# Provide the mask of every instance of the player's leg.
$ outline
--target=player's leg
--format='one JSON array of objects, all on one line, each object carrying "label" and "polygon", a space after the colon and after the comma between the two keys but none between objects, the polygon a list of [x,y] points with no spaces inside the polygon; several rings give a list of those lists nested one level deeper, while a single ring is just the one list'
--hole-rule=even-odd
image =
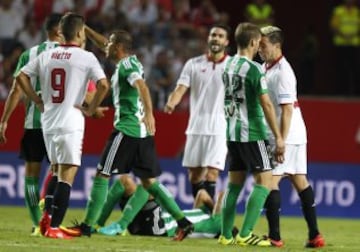
[{"label": "player's leg", "polygon": [[26,129],[23,137],[21,143],[20,157],[25,160],[25,183],[24,188],[25,202],[27,207],[29,211],[30,216],[33,223],[33,230],[32,235],[36,236],[40,235],[39,228],[39,223],[41,216],[41,212],[39,206],[39,180],[41,168],[41,163],[46,155],[46,151],[41,129],[31,129],[33,130]]},{"label": "player's leg", "polygon": [[268,224],[268,234],[267,236],[275,247],[282,247],[283,243],[281,239],[280,230],[280,218],[281,200],[281,196],[279,188],[279,184],[282,178],[282,175],[277,175],[273,173],[271,190],[265,202],[264,207],[266,217]]},{"label": "player's leg", "polygon": [[191,186],[192,192],[194,199],[195,199],[197,194],[199,190],[204,189],[205,189],[205,183],[204,179],[206,174],[206,168],[200,167],[188,167],[188,175]]},{"label": "player's leg", "polygon": [[301,145],[295,145],[287,147],[287,149],[291,148],[292,156],[291,158],[292,162],[291,167],[294,167],[293,175],[289,177],[291,181],[298,193],[299,197],[301,201],[302,211],[308,227],[308,241],[306,244],[307,247],[321,247],[325,245],[325,242],[319,231],[317,221],[316,209],[313,189],[309,183],[306,175],[307,173],[307,163],[306,144]]},{"label": "player's leg", "polygon": [[96,224],[100,227],[104,226],[105,223],[117,203],[120,202],[121,198],[125,195],[132,195],[136,189],[136,184],[134,189],[130,182],[132,182],[133,181],[131,177],[127,175],[122,175],[118,180],[114,181],[108,192],[108,194],[106,200],[102,209],[99,217],[96,222]]},{"label": "player's leg", "polygon": [[201,136],[202,144],[201,148],[203,152],[202,153],[202,166],[207,166],[207,172],[205,177],[204,186],[205,189],[208,193],[212,199],[214,199],[216,188],[216,183],[219,176],[220,171],[224,170],[227,153],[226,137],[219,135],[207,135],[205,136]]},{"label": "player's leg", "polygon": [[240,235],[237,240],[240,245],[271,246],[271,244],[269,240],[262,239],[252,233],[256,223],[259,218],[265,202],[270,190],[272,178],[272,169],[267,151],[267,142],[263,141],[258,141],[254,142],[251,142],[240,145],[240,150],[241,156],[246,157],[246,167],[250,170],[254,177],[255,181],[254,187],[246,203],[246,207],[242,226],[240,230]]},{"label": "player's leg", "polygon": [[59,227],[63,220],[68,207],[71,188],[75,178],[78,168],[81,164],[81,160],[83,137],[83,131],[76,131],[65,134],[56,134],[50,142],[50,148],[46,148],[53,150],[56,156],[52,162],[53,163],[58,163],[58,181],[54,193],[50,225],[45,233],[45,237],[54,238],[67,239],[72,238],[62,231]]}]

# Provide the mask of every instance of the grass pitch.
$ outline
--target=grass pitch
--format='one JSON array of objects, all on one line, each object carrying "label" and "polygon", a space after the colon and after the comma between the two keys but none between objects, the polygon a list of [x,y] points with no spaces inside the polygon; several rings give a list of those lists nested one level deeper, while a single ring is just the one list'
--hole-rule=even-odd
[{"label": "grass pitch", "polygon": [[[74,251],[79,252],[84,251],[91,252],[93,251],[108,252],[205,252],[220,251],[224,252],[233,251],[287,251],[291,252],[304,251],[303,245],[307,235],[306,224],[302,218],[296,218],[284,217],[281,219],[282,237],[285,242],[285,247],[280,249],[276,248],[243,247],[235,246],[222,246],[218,245],[216,239],[186,239],[181,242],[174,242],[167,238],[162,238],[138,236],[123,236],[109,237],[95,234],[90,238],[85,237],[75,238],[71,240],[62,240],[48,239],[41,237],[30,237],[31,223],[27,211],[24,207],[14,207],[0,206],[0,252],[34,251],[39,252],[59,252]],[[327,251],[331,252],[354,251],[359,251],[360,243],[358,236],[360,228],[360,219],[341,219],[319,218],[319,224],[320,228],[326,240],[326,247],[319,249],[306,249],[306,251]],[[76,218],[81,220],[84,214],[84,209],[69,209],[64,224],[70,226],[70,221]],[[265,234],[267,229],[267,224],[265,218],[261,217],[255,229],[256,234]],[[241,223],[241,216],[237,216],[236,223],[239,227]],[[115,219],[115,215],[119,216],[119,211],[114,211],[111,219]]]}]

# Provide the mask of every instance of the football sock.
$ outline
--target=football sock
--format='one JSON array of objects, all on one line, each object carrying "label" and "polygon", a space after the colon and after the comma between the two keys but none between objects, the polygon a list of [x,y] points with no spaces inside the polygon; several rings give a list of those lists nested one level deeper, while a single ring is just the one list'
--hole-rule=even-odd
[{"label": "football sock", "polygon": [[55,175],[54,174],[48,184],[45,197],[45,204],[44,211],[45,211],[50,214],[52,210],[53,199],[55,190],[58,182],[58,177]]},{"label": "football sock", "polygon": [[31,177],[27,176],[26,178],[25,176],[25,187],[24,185],[25,193],[25,202],[30,214],[30,216],[34,226],[38,226],[41,217],[41,213],[38,203],[39,205],[39,179],[36,177]]},{"label": "football sock", "polygon": [[164,209],[177,221],[183,218],[184,216],[183,212],[181,211],[179,207],[176,203],[173,197],[169,191],[161,184],[157,181],[150,186],[147,190]]},{"label": "football sock", "polygon": [[280,218],[281,198],[280,191],[278,190],[272,190],[268,196],[265,202],[264,207],[267,220],[268,224],[269,231],[268,236],[272,239],[277,241],[281,240],[280,231]]},{"label": "football sock", "polygon": [[205,181],[204,183],[204,187],[205,189],[208,193],[213,200],[214,198],[216,186],[216,182],[214,181]]},{"label": "football sock", "polygon": [[195,200],[197,194],[200,189],[204,189],[204,181],[202,181],[198,183],[191,184],[192,189],[192,193]]},{"label": "football sock", "polygon": [[51,170],[52,169],[49,169],[43,181],[41,186],[40,199],[45,199],[46,194],[48,185],[50,182],[53,176],[53,174]]},{"label": "football sock", "polygon": [[122,197],[125,190],[124,186],[122,184],[119,180],[116,180],[113,184],[109,190],[104,206],[103,206],[99,217],[97,221],[97,225],[103,226],[110,215],[115,205],[119,202]]},{"label": "football sock", "polygon": [[309,239],[311,240],[315,238],[319,233],[317,222],[316,211],[314,199],[314,195],[313,190],[311,186],[309,186],[301,192],[299,193],[300,201],[301,199],[302,210],[305,220],[306,220],[309,232]]},{"label": "football sock", "polygon": [[134,194],[130,197],[128,201],[122,210],[122,215],[121,219],[117,221],[124,230],[127,229],[128,225],[133,221],[136,216],[146,203],[148,201],[149,197],[149,193],[145,190],[143,186],[139,185],[136,190]]},{"label": "football sock", "polygon": [[94,179],[93,184],[90,195],[90,197],[88,200],[86,207],[86,211],[85,215],[84,222],[87,225],[92,226],[96,223],[107,196],[108,189],[109,179],[101,177],[96,176]]},{"label": "football sock", "polygon": [[52,215],[50,227],[58,227],[62,222],[68,207],[70,195],[71,187],[69,184],[61,181],[59,181],[55,190],[54,195],[52,209]]},{"label": "football sock", "polygon": [[267,197],[269,194],[269,190],[265,187],[261,185],[257,184],[255,184],[252,192],[249,197],[247,201],[242,228],[241,227],[240,236],[243,237],[247,237],[252,231],[260,215],[265,202]]},{"label": "football sock", "polygon": [[233,184],[229,182],[223,200],[222,210],[221,217],[221,234],[227,239],[231,239],[232,237],[232,230],[234,223],[236,212],[236,210],[237,200],[243,185],[241,185]]}]

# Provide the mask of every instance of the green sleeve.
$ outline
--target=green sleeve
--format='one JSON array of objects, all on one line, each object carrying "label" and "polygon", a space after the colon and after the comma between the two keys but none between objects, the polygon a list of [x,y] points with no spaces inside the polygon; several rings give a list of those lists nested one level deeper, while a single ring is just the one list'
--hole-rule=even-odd
[{"label": "green sleeve", "polygon": [[23,52],[19,58],[16,69],[14,72],[13,77],[16,77],[19,73],[22,67],[26,65],[29,61],[29,52],[31,51],[27,50],[24,52]]}]

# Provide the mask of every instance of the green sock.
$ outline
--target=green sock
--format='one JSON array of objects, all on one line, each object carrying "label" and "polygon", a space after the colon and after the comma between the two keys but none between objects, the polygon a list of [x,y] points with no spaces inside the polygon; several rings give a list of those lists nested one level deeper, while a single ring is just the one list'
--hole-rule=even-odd
[{"label": "green sock", "polygon": [[109,180],[109,179],[101,177],[95,177],[93,183],[90,196],[87,203],[85,216],[84,223],[88,225],[93,226],[96,222],[106,199],[107,195]]},{"label": "green sock", "polygon": [[149,197],[149,193],[145,190],[143,186],[139,185],[136,190],[134,194],[130,197],[123,210],[122,211],[122,217],[117,221],[124,230],[127,229],[128,225],[133,221],[135,217],[146,203],[148,201]]},{"label": "green sock", "polygon": [[221,215],[221,234],[227,239],[231,239],[232,237],[232,231],[234,224],[236,214],[236,210],[237,200],[239,195],[242,188],[242,185],[233,184],[228,182],[228,186],[224,196]]},{"label": "green sock", "polygon": [[154,183],[147,189],[150,194],[154,196],[155,200],[176,220],[177,221],[185,217],[183,213],[168,190],[161,184],[158,181]]},{"label": "green sock", "polygon": [[263,207],[267,197],[270,191],[265,187],[261,185],[257,184],[256,184],[247,202],[244,217],[243,223],[240,234],[241,237],[247,237],[252,231],[259,217],[260,217],[261,211]]},{"label": "green sock", "polygon": [[123,186],[119,180],[118,180],[113,183],[113,184],[109,190],[106,200],[99,217],[96,223],[101,226],[103,226],[110,215],[115,205],[119,202],[122,197],[125,190],[124,186]]},{"label": "green sock", "polygon": [[25,192],[25,202],[30,214],[30,216],[34,226],[39,226],[39,222],[41,217],[41,213],[38,203],[39,205],[39,178],[26,176],[28,177],[25,177],[25,184],[24,188]]}]

